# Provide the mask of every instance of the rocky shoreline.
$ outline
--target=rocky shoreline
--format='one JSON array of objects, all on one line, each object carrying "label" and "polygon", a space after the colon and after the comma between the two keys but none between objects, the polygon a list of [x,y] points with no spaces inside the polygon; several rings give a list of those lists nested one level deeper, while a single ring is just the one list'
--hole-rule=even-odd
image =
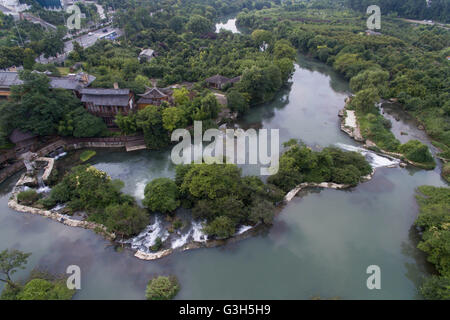
[{"label": "rocky shoreline", "polygon": [[[348,97],[345,101],[345,107],[341,110],[340,110],[338,115],[341,119],[340,129],[356,141],[363,143],[363,147],[366,149],[375,148],[380,151],[370,150],[373,152],[379,155],[387,157],[393,159],[397,159],[401,160],[400,167],[406,167],[408,164],[415,167],[422,168],[427,168],[423,164],[412,161],[406,158],[403,154],[392,152],[387,151],[380,148],[372,141],[362,137],[356,114],[353,110],[347,110],[347,107],[351,100],[351,97]],[[354,126],[349,126],[347,121],[350,113],[355,117]]]}]

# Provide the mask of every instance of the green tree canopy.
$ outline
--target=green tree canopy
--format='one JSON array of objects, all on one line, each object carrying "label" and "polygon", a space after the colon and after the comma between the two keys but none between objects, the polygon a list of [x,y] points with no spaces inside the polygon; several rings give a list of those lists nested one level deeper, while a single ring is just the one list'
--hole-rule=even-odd
[{"label": "green tree canopy", "polygon": [[158,211],[164,213],[170,213],[174,211],[179,207],[180,203],[178,199],[179,195],[178,188],[174,181],[170,179],[166,178],[158,178],[153,180],[147,184],[144,192],[145,198],[143,201],[144,206],[148,208],[152,211]]}]

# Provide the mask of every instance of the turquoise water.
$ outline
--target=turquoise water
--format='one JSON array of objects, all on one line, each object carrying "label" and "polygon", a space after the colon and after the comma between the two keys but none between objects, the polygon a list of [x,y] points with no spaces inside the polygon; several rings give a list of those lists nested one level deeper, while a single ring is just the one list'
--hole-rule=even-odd
[{"label": "turquoise water", "polygon": [[[14,212],[7,207],[7,200],[18,175],[0,185],[0,249],[15,248],[32,253],[27,269],[16,274],[15,279],[23,279],[32,268],[38,266],[45,267],[53,272],[64,273],[68,265],[79,265],[82,272],[82,289],[75,295],[75,299],[143,299],[146,284],[151,276],[162,274],[175,274],[179,279],[182,287],[177,299],[307,299],[318,295],[325,298],[338,297],[345,299],[415,299],[417,285],[423,275],[427,275],[429,267],[416,248],[416,235],[411,226],[419,211],[414,199],[416,187],[425,184],[444,186],[437,169],[432,171],[380,168],[372,180],[348,191],[324,190],[312,190],[302,193],[284,208],[269,231],[262,235],[223,247],[180,252],[156,261],[149,262],[136,259],[131,251],[116,252],[112,244],[89,230],[67,227],[39,216]],[[300,58],[290,88],[281,92],[274,102],[256,108],[240,122],[241,127],[279,128],[282,141],[297,137],[312,146],[323,146],[336,143],[358,145],[339,130],[337,113],[342,108],[349,89],[347,83],[326,66],[306,58]],[[174,168],[169,159],[170,151],[141,151],[132,153],[102,151],[90,161],[97,167],[125,181],[125,191],[139,199],[143,197],[143,188],[148,181],[159,176],[174,177]],[[381,290],[368,290],[366,286],[366,267],[377,264],[381,269]]]}]

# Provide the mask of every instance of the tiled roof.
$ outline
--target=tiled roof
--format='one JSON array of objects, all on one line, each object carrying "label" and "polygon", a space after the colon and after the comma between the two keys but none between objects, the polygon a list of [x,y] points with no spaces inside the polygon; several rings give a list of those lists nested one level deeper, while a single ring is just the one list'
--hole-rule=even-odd
[{"label": "tiled roof", "polygon": [[19,75],[18,72],[11,72],[8,71],[4,72],[0,72],[0,88],[8,88],[14,85],[18,85],[23,84],[23,81],[19,79]]},{"label": "tiled roof", "polygon": [[86,88],[81,90],[82,97],[81,101],[84,102],[91,103],[98,106],[127,106],[129,102],[129,97],[130,89],[104,89],[100,88],[92,89],[91,88],[87,89]]}]

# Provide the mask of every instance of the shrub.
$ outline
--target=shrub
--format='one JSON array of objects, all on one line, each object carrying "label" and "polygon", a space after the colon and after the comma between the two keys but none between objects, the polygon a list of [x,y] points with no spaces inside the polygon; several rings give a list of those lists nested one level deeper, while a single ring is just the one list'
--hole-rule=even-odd
[{"label": "shrub", "polygon": [[31,205],[37,201],[39,200],[39,194],[34,190],[29,190],[21,192],[17,195],[18,202],[24,205]]},{"label": "shrub", "polygon": [[168,276],[160,276],[150,280],[147,286],[146,293],[146,298],[149,300],[169,300],[174,298],[178,292],[180,288],[178,281],[175,276],[166,277]]},{"label": "shrub", "polygon": [[161,249],[162,245],[162,239],[159,237],[157,237],[155,241],[154,245],[151,246],[151,250],[153,251],[157,251]]}]

